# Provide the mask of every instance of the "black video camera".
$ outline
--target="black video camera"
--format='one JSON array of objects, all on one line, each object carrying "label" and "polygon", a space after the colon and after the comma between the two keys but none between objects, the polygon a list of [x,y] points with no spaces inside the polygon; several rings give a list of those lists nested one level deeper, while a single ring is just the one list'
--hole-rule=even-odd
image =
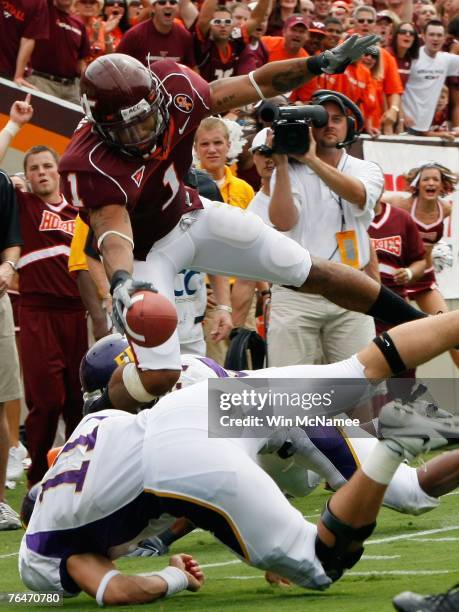
[{"label": "black video camera", "polygon": [[328,113],[324,107],[320,105],[290,106],[278,107],[270,103],[265,103],[260,111],[259,116],[261,120],[268,123],[272,123],[274,138],[272,152],[284,154],[305,154],[309,149],[310,144],[309,127],[312,125],[319,128],[326,126],[328,119]]}]

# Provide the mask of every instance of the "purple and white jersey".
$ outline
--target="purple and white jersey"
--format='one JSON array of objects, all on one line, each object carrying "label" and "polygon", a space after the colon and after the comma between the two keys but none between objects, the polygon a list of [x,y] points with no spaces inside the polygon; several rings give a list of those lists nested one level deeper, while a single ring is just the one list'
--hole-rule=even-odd
[{"label": "purple and white jersey", "polygon": [[22,579],[29,588],[64,591],[68,595],[78,594],[79,589],[67,573],[65,560],[73,553],[96,552],[113,559],[124,552],[122,545],[136,537],[149,523],[151,516],[151,508],[145,498],[143,483],[143,442],[148,411],[135,415],[113,410],[106,410],[84,418],[63,448],[56,461],[45,475],[27,531],[22,541],[19,560],[19,568]]}]

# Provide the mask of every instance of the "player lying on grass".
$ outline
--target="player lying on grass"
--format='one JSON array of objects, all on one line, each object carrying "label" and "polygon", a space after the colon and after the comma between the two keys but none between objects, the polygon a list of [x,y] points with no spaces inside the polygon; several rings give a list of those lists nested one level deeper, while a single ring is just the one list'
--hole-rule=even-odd
[{"label": "player lying on grass", "polygon": [[[146,602],[187,588],[196,589],[202,584],[202,575],[191,559],[183,560],[184,567],[164,570],[159,576],[124,576],[116,570],[112,560],[126,551],[132,542],[159,531],[159,519],[165,515],[186,518],[199,527],[209,530],[251,566],[274,572],[305,588],[325,589],[358,561],[363,551],[362,543],[371,533],[388,484],[402,461],[413,458],[428,449],[442,446],[459,434],[459,419],[455,417],[436,419],[419,416],[408,406],[392,403],[384,407],[380,416],[381,433],[384,437],[348,482],[331,498],[317,526],[308,522],[294,509],[274,482],[252,458],[267,442],[260,438],[257,449],[252,439],[208,438],[207,384],[203,382],[163,397],[154,408],[132,415],[119,411],[107,410],[87,415],[81,422],[44,478],[30,522],[20,548],[19,567],[23,583],[32,590],[63,591],[68,597],[84,590],[102,603],[113,604]],[[390,376],[397,362],[412,368],[459,343],[459,311],[395,327],[385,339],[393,348],[385,349],[382,343],[373,343],[345,363],[350,375],[364,374],[370,381]]]},{"label": "player lying on grass", "polygon": [[[277,438],[277,445],[270,440],[269,448],[254,458],[258,463],[273,479],[282,491],[293,497],[302,497],[310,494],[323,479],[336,491],[352,476],[378,443],[376,438],[359,427],[304,426],[305,437],[296,435],[283,452],[278,449],[286,441],[286,437]],[[418,516],[439,506],[439,497],[459,487],[459,450],[453,450],[434,458],[417,468],[401,463],[384,494],[383,505],[399,512]],[[179,389],[210,378],[256,377],[294,378],[300,376],[324,376],[330,369],[326,366],[296,366],[241,372],[226,370],[212,360],[191,355],[182,355],[182,373],[178,382]],[[140,542],[130,556],[156,556],[167,553],[171,544],[193,530],[193,525],[179,518],[158,535]],[[426,394],[419,396],[420,384],[406,402],[424,413],[431,411],[436,416],[449,414],[424,399]],[[97,364],[86,357],[85,368],[90,388],[95,388],[91,381],[101,376]],[[338,371],[334,365],[335,375],[344,376],[345,369]],[[127,341],[119,340],[119,347],[128,346]],[[93,352],[97,355],[97,347],[93,348]]]}]

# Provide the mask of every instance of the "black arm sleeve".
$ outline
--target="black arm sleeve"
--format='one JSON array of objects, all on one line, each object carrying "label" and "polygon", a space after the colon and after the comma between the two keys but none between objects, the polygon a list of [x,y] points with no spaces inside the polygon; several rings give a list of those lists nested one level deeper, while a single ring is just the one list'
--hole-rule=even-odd
[{"label": "black arm sleeve", "polygon": [[20,231],[19,216],[18,206],[14,187],[6,173],[0,170],[0,251],[13,246],[19,246],[23,244]]},{"label": "black arm sleeve", "polygon": [[84,250],[85,255],[94,259],[101,262],[101,259],[95,244],[95,238],[93,230],[90,228],[87,236],[85,245]]}]

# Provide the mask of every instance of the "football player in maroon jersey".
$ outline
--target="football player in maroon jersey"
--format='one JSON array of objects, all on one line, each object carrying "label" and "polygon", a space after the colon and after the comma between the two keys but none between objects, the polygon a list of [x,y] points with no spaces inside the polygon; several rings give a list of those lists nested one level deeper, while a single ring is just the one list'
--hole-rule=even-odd
[{"label": "football player in maroon jersey", "polygon": [[[88,67],[81,84],[82,101],[87,117],[74,136],[60,164],[63,191],[73,204],[87,210],[111,285],[114,316],[118,330],[124,331],[124,310],[131,305],[130,295],[138,289],[154,287],[173,300],[173,280],[177,271],[186,268],[296,286],[300,291],[318,293],[345,308],[361,311],[395,323],[425,316],[360,272],[339,264],[311,259],[307,251],[251,214],[221,203],[217,206],[199,198],[197,192],[184,187],[183,178],[191,164],[193,136],[202,118],[213,113],[220,113],[294,88],[323,72],[342,72],[349,63],[362,55],[378,38],[351,36],[345,43],[311,58],[272,62],[246,75],[219,80],[209,84],[192,71],[169,60],[157,62],[151,71],[133,58],[120,54],[101,56]],[[166,343],[153,349],[132,345],[137,361],[115,372],[97,407],[110,406],[127,409],[146,403],[167,391],[178,379],[180,367],[179,345],[176,332]],[[335,173],[328,167],[317,171]]]}]

